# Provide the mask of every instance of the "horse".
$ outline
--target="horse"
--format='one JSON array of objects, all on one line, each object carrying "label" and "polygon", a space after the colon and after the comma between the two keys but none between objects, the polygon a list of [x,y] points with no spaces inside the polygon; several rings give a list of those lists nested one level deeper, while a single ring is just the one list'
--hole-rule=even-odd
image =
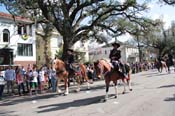
[{"label": "horse", "polygon": [[69,86],[68,86],[70,75],[74,76],[71,78],[75,78],[76,81],[77,79],[77,84],[78,84],[76,92],[77,90],[77,92],[80,91],[80,85],[82,77],[84,77],[85,81],[86,79],[87,84],[87,88],[89,89],[89,85],[88,78],[86,72],[86,67],[82,64],[80,64],[80,68],[81,72],[80,73],[76,72],[73,74],[75,75],[73,75],[66,70],[66,65],[63,61],[59,59],[55,59],[53,62],[53,69],[55,69],[56,70],[57,78],[58,76],[57,81],[57,92],[60,93],[61,93],[61,89],[59,89],[59,84],[62,79],[64,82],[65,91],[64,94],[67,95],[69,94]]},{"label": "horse", "polygon": [[161,73],[163,70],[164,67],[167,73],[168,72],[168,68],[166,62],[162,61],[158,61],[156,58],[155,63],[155,67],[159,70],[157,71]]},{"label": "horse", "polygon": [[[105,75],[104,76],[106,88],[106,95],[104,100],[105,102],[108,98],[108,94],[110,83],[112,80],[115,86],[115,98],[119,97],[118,96],[118,92],[117,87],[118,89],[117,84],[118,86],[117,81],[121,79],[123,83],[124,87],[123,95],[124,93],[125,95],[126,89],[125,84],[125,80],[127,80],[130,91],[132,91],[131,82],[130,76],[131,74],[131,70],[128,70],[127,74],[128,73],[127,77],[128,76],[127,78],[124,78],[123,75],[120,74],[122,73],[116,70],[113,70],[111,64],[105,60],[101,59],[101,60],[96,61],[98,62],[94,62],[94,68],[96,72],[96,75],[99,77],[101,77],[101,75]],[[127,65],[126,63],[125,65]]]},{"label": "horse", "polygon": [[174,72],[175,70],[175,64],[174,66],[175,62],[174,63],[173,59],[169,59],[169,58],[165,60],[167,67],[169,73],[171,73],[170,67],[173,66],[174,68]]}]

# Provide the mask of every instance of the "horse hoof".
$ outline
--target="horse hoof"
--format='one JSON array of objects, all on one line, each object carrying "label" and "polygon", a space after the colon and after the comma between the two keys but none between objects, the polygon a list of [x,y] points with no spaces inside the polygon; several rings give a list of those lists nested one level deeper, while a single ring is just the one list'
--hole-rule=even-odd
[{"label": "horse hoof", "polygon": [[117,96],[116,94],[114,98],[117,98]]},{"label": "horse hoof", "polygon": [[69,94],[70,93],[66,92],[64,94],[65,96]]},{"label": "horse hoof", "polygon": [[103,98],[103,102],[106,102],[107,101],[106,97],[104,100]]},{"label": "horse hoof", "polygon": [[76,92],[80,92],[80,89],[76,89]]},{"label": "horse hoof", "polygon": [[125,94],[127,92],[122,92],[122,94]]},{"label": "horse hoof", "polygon": [[131,92],[133,89],[130,89]]},{"label": "horse hoof", "polygon": [[58,94],[61,94],[62,92],[59,88],[57,91]]}]

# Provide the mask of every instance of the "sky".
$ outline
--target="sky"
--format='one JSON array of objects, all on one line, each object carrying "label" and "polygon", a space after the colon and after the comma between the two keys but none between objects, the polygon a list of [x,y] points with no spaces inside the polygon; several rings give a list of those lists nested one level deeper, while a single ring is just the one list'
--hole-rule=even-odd
[{"label": "sky", "polygon": [[[150,9],[150,10],[147,11],[147,13],[144,13],[144,16],[148,17],[152,19],[156,19],[161,18],[165,23],[165,28],[171,27],[170,26],[172,21],[175,20],[175,13],[174,15],[175,10],[175,6],[163,5],[159,3],[158,4],[158,0],[150,0],[150,3],[149,1],[148,5]],[[126,41],[132,37],[128,34],[125,35],[117,38],[118,40],[123,42]],[[0,11],[3,12],[7,12],[7,11],[4,6],[0,6]],[[122,2],[125,0],[119,0]],[[144,0],[138,0],[140,2]]]},{"label": "sky", "polygon": [[[169,26],[170,28],[171,23],[174,19],[175,22],[175,17],[174,13],[175,11],[175,7],[163,4],[159,4],[161,3],[157,1],[159,0],[150,0],[150,2],[148,4],[149,9],[148,11],[144,13],[144,16],[148,17],[155,20],[156,19],[162,19],[165,24],[165,26],[164,24],[165,28],[166,30]],[[123,42],[128,40],[132,38],[129,34],[128,34],[121,36],[117,38],[118,40]],[[143,0],[139,0],[137,1],[141,1]],[[125,0],[120,0],[123,1]]]}]

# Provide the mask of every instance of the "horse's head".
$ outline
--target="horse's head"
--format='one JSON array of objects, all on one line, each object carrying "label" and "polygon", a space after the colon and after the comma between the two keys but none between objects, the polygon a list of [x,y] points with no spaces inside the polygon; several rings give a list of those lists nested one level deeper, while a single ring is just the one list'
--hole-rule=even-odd
[{"label": "horse's head", "polygon": [[52,66],[53,68],[54,69],[58,71],[65,69],[65,64],[62,60],[58,59],[55,59],[53,62]]},{"label": "horse's head", "polygon": [[103,65],[99,63],[101,62],[99,60],[95,62],[94,63],[94,69],[96,72],[96,76],[99,78],[101,78],[101,76],[103,72]]}]

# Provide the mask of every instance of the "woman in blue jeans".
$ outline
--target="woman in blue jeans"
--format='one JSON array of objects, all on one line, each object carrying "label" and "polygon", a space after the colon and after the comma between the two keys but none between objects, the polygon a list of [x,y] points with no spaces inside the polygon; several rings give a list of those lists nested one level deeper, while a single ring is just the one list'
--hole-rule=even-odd
[{"label": "woman in blue jeans", "polygon": [[56,71],[55,70],[54,71],[52,67],[50,70],[50,75],[49,75],[51,78],[51,80],[52,92],[56,92],[57,81],[56,77],[57,79],[56,75]]}]

